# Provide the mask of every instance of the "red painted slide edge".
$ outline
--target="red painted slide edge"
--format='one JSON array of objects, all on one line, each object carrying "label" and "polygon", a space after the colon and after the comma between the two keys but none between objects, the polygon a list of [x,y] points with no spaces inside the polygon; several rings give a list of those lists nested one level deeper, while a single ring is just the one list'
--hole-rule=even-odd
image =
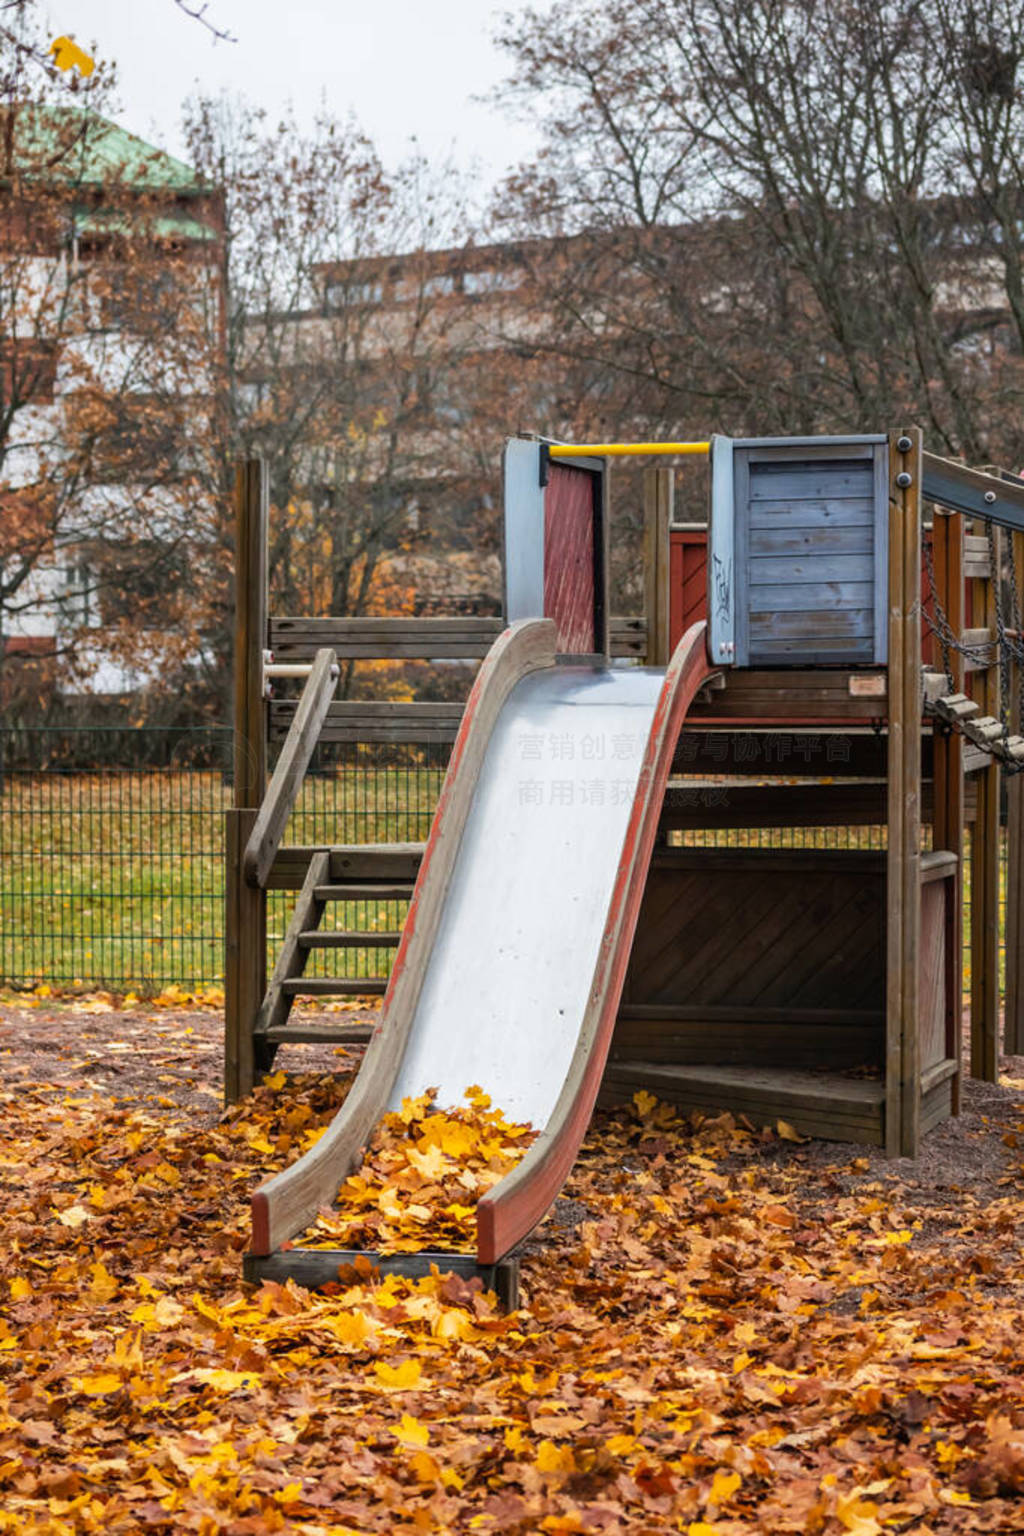
[{"label": "red painted slide edge", "polygon": [[543,1133],[516,1170],[492,1188],[477,1205],[477,1254],[480,1265],[492,1265],[509,1253],[546,1214],[568,1175],[587,1129],[600,1085],[614,1027],[676,741],[688,709],[701,686],[716,669],[707,654],[706,623],[700,620],[685,633],[671,658],[655,711],[611,900],[591,995],[600,999],[598,1016],[583,1072],[571,1104],[558,1103],[551,1119],[557,1124],[552,1134]]}]

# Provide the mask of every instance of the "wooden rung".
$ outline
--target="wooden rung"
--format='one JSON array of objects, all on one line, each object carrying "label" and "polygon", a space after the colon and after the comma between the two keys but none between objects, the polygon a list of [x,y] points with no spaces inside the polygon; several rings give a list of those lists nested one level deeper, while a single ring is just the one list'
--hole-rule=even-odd
[{"label": "wooden rung", "polygon": [[924,672],[922,680],[926,704],[934,704],[946,696],[948,681],[944,673]]},{"label": "wooden rung", "polygon": [[1001,740],[1004,734],[1004,729],[1002,725],[994,716],[979,716],[978,718],[962,720],[962,727],[965,735],[979,746],[987,747]]},{"label": "wooden rung", "polygon": [[363,900],[410,900],[413,888],[412,883],[371,884],[347,883],[342,884],[318,885],[315,889],[315,897],[320,902]]},{"label": "wooden rung", "polygon": [[396,947],[401,939],[401,931],[339,931],[309,930],[301,933],[299,937],[300,947],[306,949]]},{"label": "wooden rung", "polygon": [[387,989],[387,978],[321,978],[299,977],[285,980],[282,984],[282,991],[289,996],[382,995]]},{"label": "wooden rung", "polygon": [[978,704],[962,692],[943,696],[935,700],[935,710],[944,717],[953,721],[958,722],[972,717],[981,712]]},{"label": "wooden rung", "polygon": [[274,1043],[305,1043],[350,1044],[364,1043],[370,1039],[374,1026],[369,1024],[333,1025],[313,1025],[302,1023],[291,1023],[269,1028],[262,1037]]}]

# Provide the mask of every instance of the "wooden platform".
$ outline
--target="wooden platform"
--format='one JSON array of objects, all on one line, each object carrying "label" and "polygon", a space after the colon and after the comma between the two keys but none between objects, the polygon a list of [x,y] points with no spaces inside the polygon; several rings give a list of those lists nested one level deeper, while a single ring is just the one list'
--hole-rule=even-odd
[{"label": "wooden platform", "polygon": [[607,1105],[628,1099],[640,1087],[685,1110],[729,1111],[747,1118],[757,1127],[776,1124],[780,1117],[804,1135],[876,1145],[883,1145],[885,1088],[881,1080],[842,1073],[789,1069],[779,1072],[756,1066],[710,1064],[682,1065],[636,1060],[628,1062],[608,1062],[599,1101]]}]

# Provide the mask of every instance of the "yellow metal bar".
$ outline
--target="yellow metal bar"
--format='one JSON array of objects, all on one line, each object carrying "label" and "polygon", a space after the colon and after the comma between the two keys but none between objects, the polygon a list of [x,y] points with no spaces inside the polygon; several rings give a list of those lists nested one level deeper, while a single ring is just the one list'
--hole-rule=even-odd
[{"label": "yellow metal bar", "polygon": [[550,444],[548,451],[551,458],[582,456],[677,455],[707,455],[710,451],[710,443],[706,441],[688,442],[646,443],[578,444]]}]

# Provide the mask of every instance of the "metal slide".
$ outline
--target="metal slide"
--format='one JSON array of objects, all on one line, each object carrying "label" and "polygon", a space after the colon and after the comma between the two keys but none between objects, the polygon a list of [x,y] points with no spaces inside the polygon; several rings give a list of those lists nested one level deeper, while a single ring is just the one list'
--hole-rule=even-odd
[{"label": "metal slide", "polygon": [[609,1045],[673,750],[685,712],[710,671],[703,624],[694,626],[679,645],[667,671],[555,663],[551,621],[527,621],[504,633],[483,667],[463,722],[375,1037],[351,1094],[329,1131],[312,1152],[253,1196],[253,1255],[266,1254],[303,1228],[356,1164],[379,1115],[433,1086],[441,1105],[458,1104],[469,1084],[480,1084],[510,1119],[530,1122],[541,1133],[516,1169],[491,1190],[478,1205],[477,1263],[494,1265],[544,1216],[563,1183],[587,1127]]}]

